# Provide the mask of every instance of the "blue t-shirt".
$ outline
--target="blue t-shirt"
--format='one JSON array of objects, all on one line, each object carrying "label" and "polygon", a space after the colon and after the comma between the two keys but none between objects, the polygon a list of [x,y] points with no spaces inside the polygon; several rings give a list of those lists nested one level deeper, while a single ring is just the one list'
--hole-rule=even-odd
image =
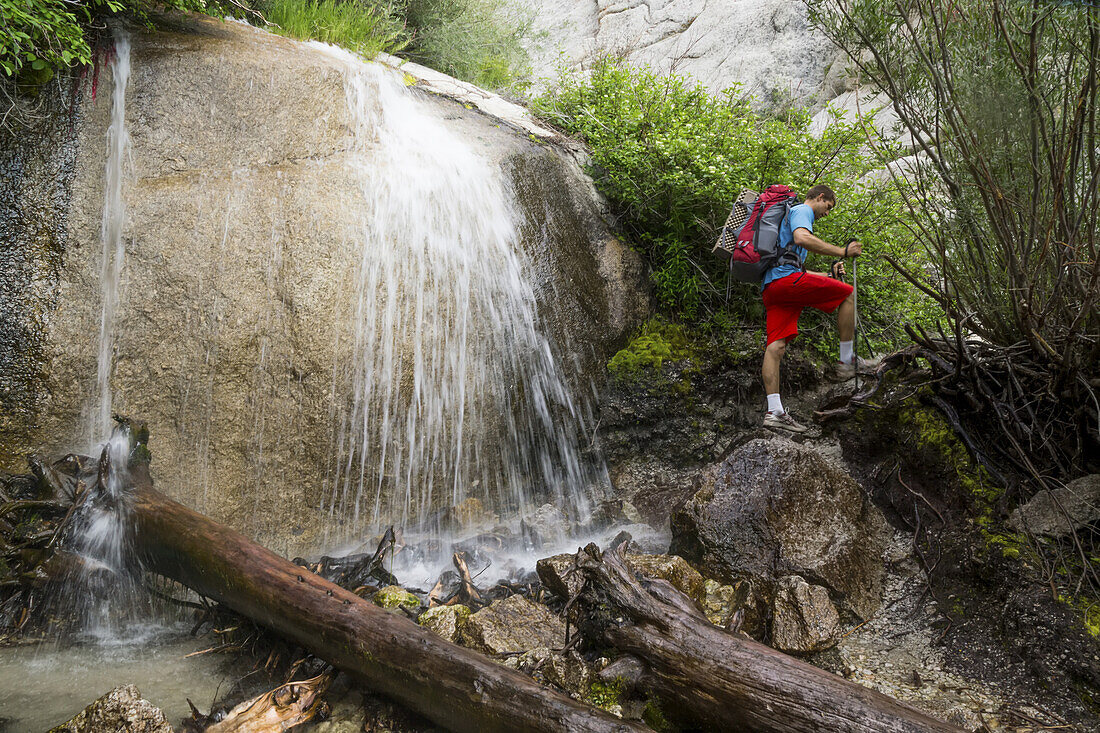
[{"label": "blue t-shirt", "polygon": [[[793,244],[793,231],[799,228],[805,228],[812,233],[815,216],[813,209],[807,204],[803,203],[792,207],[782,223],[779,232],[778,246],[781,250],[788,248],[795,252],[798,256],[800,263],[804,263],[808,253],[806,249]],[[780,264],[770,269],[764,276],[762,285],[766,286],[773,281],[803,271],[793,264]]]}]

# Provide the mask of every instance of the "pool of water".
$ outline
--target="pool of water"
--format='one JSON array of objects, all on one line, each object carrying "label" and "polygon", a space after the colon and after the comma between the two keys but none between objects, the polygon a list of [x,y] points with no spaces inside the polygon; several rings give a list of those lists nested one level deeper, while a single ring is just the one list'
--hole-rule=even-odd
[{"label": "pool of water", "polygon": [[212,653],[188,657],[192,653],[213,646],[211,638],[192,638],[182,629],[150,628],[146,633],[133,635],[129,639],[74,646],[62,646],[56,643],[0,648],[0,733],[41,733],[68,720],[91,702],[118,685],[135,684],[144,698],[164,711],[173,727],[178,729],[181,719],[189,716],[188,697],[202,711],[207,713],[220,685],[223,694],[236,679],[228,668],[227,657]]}]

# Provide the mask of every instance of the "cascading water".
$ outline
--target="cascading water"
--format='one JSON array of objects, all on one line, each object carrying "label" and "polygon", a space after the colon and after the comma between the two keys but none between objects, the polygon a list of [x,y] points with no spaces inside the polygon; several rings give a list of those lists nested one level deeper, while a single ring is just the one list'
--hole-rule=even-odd
[{"label": "cascading water", "polygon": [[490,511],[517,514],[537,501],[551,502],[568,513],[584,513],[590,492],[602,481],[602,464],[585,458],[581,447],[585,432],[583,414],[561,368],[539,311],[527,261],[520,250],[516,207],[499,167],[485,160],[433,118],[387,68],[364,63],[344,51],[316,44],[345,62],[345,90],[354,133],[353,163],[363,196],[354,356],[349,373],[335,372],[350,381],[350,398],[342,414],[335,415],[334,463],[327,482],[327,509],[333,517],[359,527],[361,521],[406,523],[427,517],[432,510],[476,497]]},{"label": "cascading water", "polygon": [[128,501],[125,490],[129,452],[129,430],[120,425],[112,431],[112,393],[110,381],[112,371],[115,329],[125,251],[123,235],[126,213],[123,185],[129,171],[130,144],[125,121],[127,88],[130,74],[130,38],[126,30],[116,27],[109,65],[113,81],[105,174],[105,192],[100,234],[102,246],[100,273],[102,304],[97,349],[97,381],[88,429],[91,445],[98,445],[99,464],[94,486],[87,487],[84,495],[78,497],[66,543],[80,563],[62,589],[62,602],[68,609],[79,609],[82,631],[102,641],[119,639],[121,626],[128,623],[126,613],[134,606],[132,557],[128,549]]},{"label": "cascading water", "polygon": [[102,290],[102,305],[97,355],[97,377],[94,403],[89,424],[89,436],[92,445],[107,439],[111,428],[112,394],[110,380],[113,363],[113,349],[116,314],[118,308],[121,277],[125,254],[123,235],[126,213],[123,184],[129,169],[130,142],[125,122],[126,94],[130,73],[130,37],[125,30],[117,27],[114,31],[114,48],[110,63],[113,84],[110,119],[107,137],[107,157],[105,173],[105,193],[101,229],[102,256],[100,270],[100,279]]}]

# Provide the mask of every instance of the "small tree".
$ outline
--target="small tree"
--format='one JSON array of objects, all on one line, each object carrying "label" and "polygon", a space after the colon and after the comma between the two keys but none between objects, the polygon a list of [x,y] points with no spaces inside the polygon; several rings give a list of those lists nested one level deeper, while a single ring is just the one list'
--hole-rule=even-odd
[{"label": "small tree", "polygon": [[897,267],[941,306],[951,330],[935,340],[921,331],[911,334],[924,346],[949,360],[960,396],[994,425],[987,446],[1040,486],[1087,468],[1100,439],[1097,366],[1100,361],[1100,260],[1097,256],[1100,206],[1100,141],[1097,137],[1097,66],[1100,53],[1100,10],[1082,4],[1007,0],[807,0],[812,19],[848,56],[862,79],[888,94],[902,126],[916,144],[914,163],[890,166],[894,182],[911,208],[918,238],[935,266],[920,273]]}]

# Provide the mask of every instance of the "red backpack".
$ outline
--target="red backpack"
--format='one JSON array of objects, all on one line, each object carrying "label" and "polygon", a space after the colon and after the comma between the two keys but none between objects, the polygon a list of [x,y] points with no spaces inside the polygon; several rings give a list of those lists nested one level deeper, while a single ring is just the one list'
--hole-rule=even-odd
[{"label": "red backpack", "polygon": [[712,251],[719,256],[729,260],[731,276],[742,282],[760,282],[768,270],[784,261],[801,266],[796,253],[779,247],[779,230],[791,207],[798,203],[798,198],[789,186],[777,184],[769,186],[759,197],[752,191],[744,190],[736,202],[716,244]]}]

